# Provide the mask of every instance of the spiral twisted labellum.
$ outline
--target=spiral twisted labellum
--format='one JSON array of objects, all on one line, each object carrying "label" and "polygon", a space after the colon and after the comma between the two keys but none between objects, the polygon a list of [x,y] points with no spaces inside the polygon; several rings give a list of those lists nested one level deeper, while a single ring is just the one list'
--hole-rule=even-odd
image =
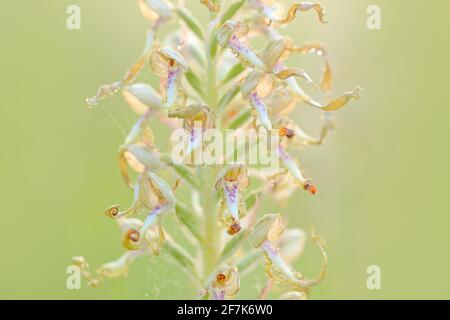
[{"label": "spiral twisted labellum", "polygon": [[[290,119],[288,118],[281,118],[276,126],[279,128],[279,133],[280,137],[285,137],[291,142],[295,145],[301,144],[306,146],[313,145],[322,145],[327,137],[330,130],[334,129],[334,123],[330,113],[325,113],[324,116],[325,120],[321,130],[320,136],[318,138],[314,138],[307,134]],[[288,146],[285,142],[287,140],[282,140],[283,146]]]},{"label": "spiral twisted labellum", "polygon": [[302,3],[295,4],[290,7],[285,18],[281,19],[271,19],[277,22],[283,24],[289,23],[296,18],[296,15],[298,11],[302,12],[306,12],[312,9],[312,10],[316,11],[317,15],[321,23],[328,23],[325,19],[325,13],[324,9],[319,3],[305,2],[300,2]]},{"label": "spiral twisted labellum", "polygon": [[242,190],[246,189],[250,182],[246,168],[241,164],[233,164],[224,168],[219,174],[216,181],[216,190],[222,190],[228,213],[231,217],[233,222],[229,231],[230,234],[234,234],[240,230],[240,219],[239,212],[241,201],[242,203],[241,194]]},{"label": "spiral twisted labellum", "polygon": [[318,43],[308,43],[303,46],[299,47],[295,47],[293,46],[289,48],[289,51],[294,52],[298,52],[304,54],[314,54],[318,56],[323,58],[324,62],[324,69],[321,82],[320,87],[323,92],[328,92],[331,90],[332,80],[332,75],[331,66],[326,48],[322,45]]},{"label": "spiral twisted labellum", "polygon": [[266,262],[266,272],[268,276],[277,282],[289,284],[295,289],[300,291],[304,291],[312,287],[317,285],[325,279],[327,271],[327,258],[325,250],[325,241],[320,236],[316,236],[314,229],[311,233],[311,238],[320,249],[322,256],[322,267],[317,277],[310,279],[305,278],[295,271],[289,265],[281,255],[279,249],[275,247],[273,243],[269,241],[265,241],[261,246]]},{"label": "spiral twisted labellum", "polygon": [[125,248],[132,251],[136,250],[140,248],[139,239],[140,241],[140,234],[138,230],[134,229],[130,229],[125,232],[122,243]]},{"label": "spiral twisted labellum", "polygon": [[105,215],[111,218],[121,220],[120,218],[126,217],[133,214],[137,212],[142,208],[141,193],[141,187],[140,182],[141,182],[140,178],[139,178],[134,187],[134,195],[132,204],[129,209],[128,209],[124,211],[120,211],[120,206],[116,204],[110,207],[105,210]]},{"label": "spiral twisted labellum", "polygon": [[297,82],[295,77],[288,77],[285,81],[288,87],[296,99],[294,99],[295,103],[298,100],[310,105],[316,108],[323,108],[322,104],[314,100],[308,95],[307,95]]},{"label": "spiral twisted labellum", "polygon": [[170,20],[173,14],[172,12],[173,6],[169,1],[163,0],[138,0],[138,6],[142,16],[153,23]]},{"label": "spiral twisted labellum", "polygon": [[135,218],[123,218],[117,220],[118,223],[123,231],[124,231],[122,244],[126,249],[131,251],[142,250],[149,250],[155,255],[159,255],[160,250],[165,240],[165,236],[160,222],[157,223],[151,226],[147,231],[144,236],[141,235],[140,230],[143,226],[143,222],[139,219]]},{"label": "spiral twisted labellum", "polygon": [[89,107],[93,107],[98,105],[98,103],[107,97],[112,95],[119,91],[123,86],[132,83],[136,78],[138,76],[144,65],[151,48],[153,44],[153,38],[154,34],[150,30],[147,34],[146,44],[144,50],[139,59],[134,65],[127,70],[121,80],[113,83],[100,86],[97,91],[95,96],[86,99],[86,102]]},{"label": "spiral twisted labellum", "polygon": [[333,121],[330,119],[325,119],[324,123],[322,126],[321,130],[320,135],[318,138],[314,138],[305,133],[301,128],[297,127],[295,127],[295,133],[296,135],[301,141],[304,145],[316,145],[314,146],[322,145],[326,139],[330,131],[334,129],[335,126]]},{"label": "spiral twisted labellum", "polygon": [[289,68],[278,72],[276,74],[277,77],[282,80],[285,80],[292,77],[299,77],[305,79],[308,84],[313,86],[317,88],[319,88],[320,87],[316,84],[314,82],[311,78],[307,73],[306,71],[300,68]]},{"label": "spiral twisted labellum", "polygon": [[317,188],[311,184],[310,180],[305,178],[304,177],[300,169],[296,163],[293,157],[280,145],[277,150],[278,155],[281,161],[283,166],[288,170],[296,181],[298,183],[307,191],[312,194],[317,194]]},{"label": "spiral twisted labellum", "polygon": [[249,29],[245,23],[239,21],[229,20],[222,25],[217,34],[217,39],[219,44],[223,47],[228,47],[231,51],[241,62],[244,66],[248,66],[264,70],[268,69],[267,68],[264,63],[256,53],[251,49],[239,40],[239,36],[240,37],[247,34]]},{"label": "spiral twisted labellum", "polygon": [[161,98],[159,94],[149,85],[145,83],[135,83],[124,88],[122,95],[132,111],[141,116],[145,114],[148,110],[157,111],[163,109],[163,103]]},{"label": "spiral twisted labellum", "polygon": [[93,107],[98,105],[99,102],[107,97],[112,95],[117,92],[121,87],[122,83],[123,82],[119,81],[111,84],[103,85],[99,87],[97,91],[95,96],[86,99],[86,102],[89,107]]},{"label": "spiral twisted labellum", "polygon": [[156,75],[160,77],[164,84],[164,100],[166,108],[170,108],[176,104],[180,104],[180,100],[184,101],[186,95],[180,83],[183,76],[188,69],[187,62],[181,54],[169,47],[165,47],[154,51],[150,57],[150,65]]},{"label": "spiral twisted labellum", "polygon": [[103,85],[99,87],[95,96],[86,99],[86,102],[90,108],[98,105],[98,103],[107,97],[112,95],[119,91],[121,87],[125,84],[131,83],[137,76],[144,65],[145,60],[143,56],[139,61],[128,70],[122,80],[115,82],[111,84]]},{"label": "spiral twisted labellum", "polygon": [[200,0],[200,3],[207,7],[209,11],[214,12],[219,12],[221,7],[221,0]]},{"label": "spiral twisted labellum", "polygon": [[156,195],[145,173],[139,175],[133,189],[133,201],[131,206],[127,210],[121,211],[119,205],[116,204],[105,210],[105,213],[107,216],[117,220],[122,225],[124,220],[119,218],[127,217],[133,214],[138,213],[144,210],[148,210],[152,209],[159,200],[158,195]]},{"label": "spiral twisted labellum", "polygon": [[341,95],[335,99],[328,103],[328,104],[321,108],[324,111],[330,112],[331,111],[336,111],[347,105],[351,100],[355,100],[359,99],[362,92],[362,90],[360,87],[356,87],[353,91],[345,92]]},{"label": "spiral twisted labellum", "polygon": [[224,300],[233,296],[237,294],[240,288],[239,272],[237,268],[226,265],[219,267],[216,271],[212,273],[208,279],[206,289],[204,290],[204,294],[208,295],[209,298],[213,300]]}]

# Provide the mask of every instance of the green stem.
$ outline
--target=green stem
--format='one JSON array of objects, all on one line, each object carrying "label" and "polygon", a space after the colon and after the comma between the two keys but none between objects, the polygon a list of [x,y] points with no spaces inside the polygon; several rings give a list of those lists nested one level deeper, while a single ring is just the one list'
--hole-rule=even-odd
[{"label": "green stem", "polygon": [[215,59],[214,59],[209,56],[208,57],[207,71],[206,94],[205,99],[209,106],[214,110],[217,106],[218,102],[218,98],[216,72],[216,63]]},{"label": "green stem", "polygon": [[[203,263],[203,276],[205,283],[209,276],[218,266],[220,255],[220,227],[217,215],[217,201],[216,192],[214,188],[217,172],[216,168],[204,166],[201,171],[202,175],[201,200],[203,209],[204,223],[204,242],[202,243]],[[207,61],[206,84],[204,89],[205,95],[205,101],[213,109],[217,108],[218,100],[217,74],[216,72],[216,57],[212,57],[210,53],[209,46],[211,40],[208,35],[205,39],[205,45]],[[214,20],[216,15],[212,13],[210,21]]]},{"label": "green stem", "polygon": [[[218,89],[217,85],[216,60],[217,54],[212,58],[211,53],[210,47],[214,41],[210,37],[214,37],[214,32],[210,32],[213,34],[211,35],[208,34],[205,38],[205,54],[207,58],[206,86],[205,97],[206,101],[212,109],[216,109],[218,102]],[[213,21],[216,17],[216,13],[211,13],[210,21]]]},{"label": "green stem", "polygon": [[204,178],[203,182],[204,186],[202,194],[202,203],[204,219],[204,232],[203,255],[203,273],[205,282],[209,276],[217,267],[220,256],[220,227],[217,216],[217,209],[215,191],[213,187],[215,182],[215,168],[203,168]]}]

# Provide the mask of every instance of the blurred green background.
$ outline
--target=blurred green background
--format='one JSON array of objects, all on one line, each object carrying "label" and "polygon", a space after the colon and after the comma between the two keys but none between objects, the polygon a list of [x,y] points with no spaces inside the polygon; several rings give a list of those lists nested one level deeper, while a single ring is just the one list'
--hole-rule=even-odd
[{"label": "blurred green background", "polygon": [[[312,40],[326,43],[331,54],[335,79],[334,94],[361,85],[366,90],[361,99],[337,114],[337,129],[324,148],[306,150],[302,161],[321,190],[315,198],[299,191],[291,202],[282,212],[290,216],[290,225],[307,229],[313,225],[328,242],[329,275],[324,283],[312,291],[312,299],[335,299],[450,298],[449,212],[448,191],[450,153],[449,148],[449,94],[448,83],[450,47],[448,14],[450,1],[436,0],[431,2],[374,0],[321,0],[327,11],[328,25],[320,25],[313,14],[303,14],[285,31],[299,44]],[[66,269],[73,255],[85,255],[93,267],[116,258],[122,252],[118,228],[102,214],[104,208],[116,202],[127,205],[131,195],[121,180],[116,163],[117,148],[124,138],[118,124],[127,130],[134,119],[119,97],[111,99],[107,108],[88,110],[83,101],[101,84],[117,80],[141,52],[147,23],[140,15],[135,1],[111,0],[1,1],[1,128],[2,153],[0,158],[2,213],[0,284],[0,298],[116,299],[191,298],[196,293],[187,277],[167,259],[153,260],[142,259],[133,265],[127,278],[113,281],[98,289],[66,290]],[[320,262],[317,249],[310,244],[295,265],[305,275],[315,275]],[[379,264],[382,272],[382,289],[371,291],[366,288],[366,267]],[[263,282],[260,269],[252,278],[243,280],[241,298],[254,298]],[[382,13],[382,30],[367,30],[367,7],[372,4],[380,6]],[[81,6],[81,30],[68,30],[66,9],[71,3]],[[303,107],[295,118],[310,131],[317,132],[317,122],[304,121],[318,114]],[[201,17],[206,13],[194,0],[187,3]],[[307,67],[320,68],[317,59],[303,59]],[[269,199],[262,211],[275,211],[274,205]]]}]

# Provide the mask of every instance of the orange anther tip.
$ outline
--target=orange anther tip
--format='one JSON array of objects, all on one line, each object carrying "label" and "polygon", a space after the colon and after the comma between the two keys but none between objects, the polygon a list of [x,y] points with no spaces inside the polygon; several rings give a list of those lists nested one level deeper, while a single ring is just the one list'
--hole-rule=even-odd
[{"label": "orange anther tip", "polygon": [[309,184],[305,184],[305,188],[304,186],[305,190],[307,190],[309,192],[314,195],[316,194],[318,190],[317,189],[314,185]]},{"label": "orange anther tip", "polygon": [[292,130],[288,128],[284,127],[279,129],[279,135],[281,136],[285,136],[290,139],[295,135],[293,131],[294,130]]}]

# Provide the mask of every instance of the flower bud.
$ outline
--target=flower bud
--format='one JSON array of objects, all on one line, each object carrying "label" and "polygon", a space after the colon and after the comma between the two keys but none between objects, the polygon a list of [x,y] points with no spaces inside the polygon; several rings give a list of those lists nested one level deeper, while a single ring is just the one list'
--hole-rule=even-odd
[{"label": "flower bud", "polygon": [[160,96],[150,85],[143,83],[135,83],[124,88],[123,95],[125,100],[133,111],[139,115],[144,115],[149,109],[154,110],[159,110],[163,108],[162,100]]},{"label": "flower bud", "polygon": [[172,16],[172,4],[165,0],[139,0],[138,5],[142,16],[153,23],[156,23],[159,19],[164,20],[169,20]]},{"label": "flower bud", "polygon": [[257,222],[250,236],[249,240],[252,245],[256,248],[261,247],[265,241],[275,242],[280,238],[283,233],[285,229],[285,219],[279,214],[266,214]]}]

